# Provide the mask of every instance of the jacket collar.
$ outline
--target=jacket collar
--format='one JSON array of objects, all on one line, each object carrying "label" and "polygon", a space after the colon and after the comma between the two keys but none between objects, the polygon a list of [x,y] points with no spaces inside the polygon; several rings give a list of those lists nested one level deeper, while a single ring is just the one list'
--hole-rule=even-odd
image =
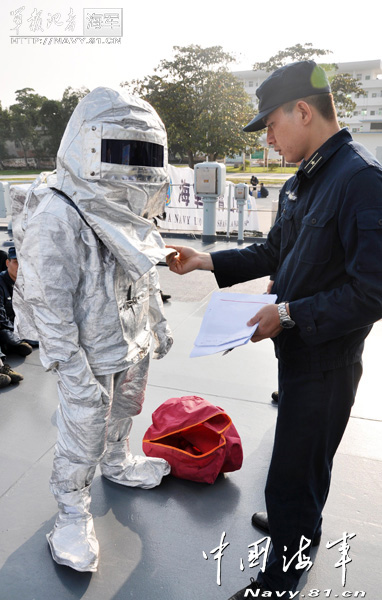
[{"label": "jacket collar", "polygon": [[350,142],[352,138],[348,128],[343,128],[331,137],[316,151],[312,155],[307,161],[303,160],[299,168],[298,173],[304,173],[305,177],[312,178],[315,174],[332,156],[341,146]]}]

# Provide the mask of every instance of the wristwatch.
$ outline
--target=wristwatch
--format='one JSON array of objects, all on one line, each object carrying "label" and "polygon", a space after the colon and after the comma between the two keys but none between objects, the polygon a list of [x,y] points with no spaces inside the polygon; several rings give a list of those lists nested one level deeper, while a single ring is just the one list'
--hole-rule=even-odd
[{"label": "wristwatch", "polygon": [[292,320],[287,311],[286,306],[286,302],[282,302],[277,306],[280,320],[280,324],[282,328],[288,329],[292,328],[295,326],[295,322]]}]

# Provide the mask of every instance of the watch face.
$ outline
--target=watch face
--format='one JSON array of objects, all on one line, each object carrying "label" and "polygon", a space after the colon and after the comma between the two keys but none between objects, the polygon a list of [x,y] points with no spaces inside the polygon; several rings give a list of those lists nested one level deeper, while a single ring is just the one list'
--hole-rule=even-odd
[{"label": "watch face", "polygon": [[289,319],[281,322],[281,326],[286,329],[289,329],[295,326],[295,322],[293,320],[289,320]]}]

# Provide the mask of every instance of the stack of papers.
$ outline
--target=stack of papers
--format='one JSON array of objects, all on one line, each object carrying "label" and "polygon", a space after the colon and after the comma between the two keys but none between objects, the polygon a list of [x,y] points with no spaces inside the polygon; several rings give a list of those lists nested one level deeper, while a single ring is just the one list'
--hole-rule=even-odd
[{"label": "stack of papers", "polygon": [[230,350],[237,346],[246,344],[257,329],[258,324],[248,328],[247,323],[264,305],[276,303],[277,295],[268,294],[258,295],[220,292],[214,292],[208,305],[190,357],[197,357]]}]

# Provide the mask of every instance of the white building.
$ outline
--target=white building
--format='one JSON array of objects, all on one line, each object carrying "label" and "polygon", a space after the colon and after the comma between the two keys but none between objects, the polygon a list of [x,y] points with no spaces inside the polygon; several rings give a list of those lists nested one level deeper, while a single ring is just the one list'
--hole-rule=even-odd
[{"label": "white building", "polygon": [[[357,97],[352,93],[352,98],[356,104],[353,115],[345,121],[355,141],[362,143],[382,163],[382,60],[377,60],[353,62],[338,63],[338,73],[347,73],[359,81],[365,91],[364,95]],[[255,108],[257,108],[257,101],[256,90],[269,75],[268,71],[238,71],[233,73],[239,79],[243,81],[244,88],[251,98]]]}]

